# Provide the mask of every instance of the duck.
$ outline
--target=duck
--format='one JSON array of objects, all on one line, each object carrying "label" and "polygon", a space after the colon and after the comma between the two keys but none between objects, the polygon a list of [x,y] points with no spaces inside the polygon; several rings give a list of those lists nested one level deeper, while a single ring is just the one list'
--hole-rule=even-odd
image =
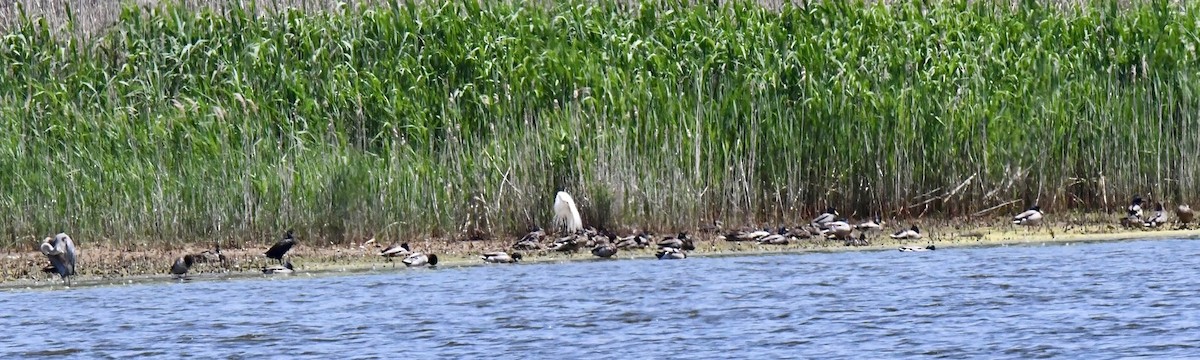
[{"label": "duck", "polygon": [[936,250],[936,246],[931,244],[925,247],[911,246],[903,246],[899,248],[899,251],[904,252],[916,252],[931,251]]},{"label": "duck", "polygon": [[583,242],[586,242],[587,236],[582,233],[582,230],[573,235],[570,235],[556,239],[552,246],[551,245],[550,250],[558,252],[574,252],[578,250]]},{"label": "duck", "polygon": [[1130,204],[1127,208],[1127,216],[1131,218],[1142,219],[1143,211],[1141,206],[1144,202],[1140,195],[1135,195]]},{"label": "duck", "polygon": [[198,254],[192,256],[195,263],[224,263],[226,259],[225,255],[221,254],[220,246],[219,243],[214,244],[214,248],[210,250],[205,250]]},{"label": "duck", "polygon": [[881,230],[883,223],[878,215],[870,220],[866,222],[855,225],[855,228],[860,231],[867,232],[865,231]]},{"label": "duck", "polygon": [[849,224],[846,219],[842,218],[835,221],[830,221],[825,224],[825,231],[823,231],[823,235],[831,239],[847,239],[851,237],[854,227]]},{"label": "duck", "polygon": [[607,243],[599,244],[592,248],[591,253],[595,256],[602,258],[610,258],[617,254],[619,248],[614,245]]},{"label": "duck", "polygon": [[687,259],[687,254],[682,250],[675,248],[668,247],[660,249],[656,254],[656,257],[660,260],[672,260]]},{"label": "duck", "polygon": [[680,232],[676,237],[668,238],[661,240],[656,244],[661,248],[673,248],[685,250],[695,250],[694,244],[686,232]]},{"label": "duck", "polygon": [[39,249],[50,261],[55,273],[59,274],[66,284],[70,287],[70,277],[76,275],[76,249],[70,236],[63,231],[53,237],[48,237],[44,239]]},{"label": "duck", "polygon": [[1013,217],[1012,223],[1017,225],[1036,226],[1041,224],[1044,216],[1038,205],[1034,205],[1027,210]]},{"label": "duck", "polygon": [[283,264],[283,256],[297,243],[293,235],[293,230],[288,229],[283,238],[270,247],[264,254],[268,258],[278,260],[280,264]]},{"label": "duck", "polygon": [[265,266],[261,269],[264,274],[290,274],[294,273],[294,268],[290,260],[289,260],[281,265],[277,265]]},{"label": "duck", "polygon": [[1181,227],[1186,228],[1188,224],[1194,220],[1194,213],[1190,206],[1186,204],[1179,204],[1176,209],[1176,214],[1177,220]]},{"label": "duck", "polygon": [[393,244],[385,248],[378,253],[379,256],[383,256],[390,262],[395,257],[401,257],[406,256],[411,253],[411,249],[408,243],[405,242],[398,245]]},{"label": "duck", "polygon": [[510,254],[503,252],[486,252],[481,255],[482,260],[488,263],[515,263],[523,259],[523,255],[518,252],[514,252]]},{"label": "duck", "polygon": [[811,221],[811,223],[816,225],[822,229],[826,229],[826,224],[832,222],[836,221],[839,214],[834,207],[830,206],[826,210]]},{"label": "duck", "polygon": [[533,250],[539,250],[543,247],[539,244],[546,236],[546,232],[539,227],[534,226],[512,246],[513,249],[518,250],[524,250],[528,251]]},{"label": "duck", "polygon": [[434,268],[438,262],[438,257],[434,254],[429,254],[427,255],[420,252],[413,252],[401,261],[408,267],[418,267],[427,265]]},{"label": "duck", "polygon": [[715,220],[710,224],[704,224],[699,227],[699,231],[702,233],[718,233],[722,231],[723,227],[723,222],[719,220]]},{"label": "duck", "polygon": [[177,278],[181,278],[186,277],[186,275],[195,262],[195,255],[188,254],[183,256],[176,259],[170,269],[170,273]]},{"label": "duck", "polygon": [[649,245],[649,234],[643,231],[639,232],[639,233],[625,237],[620,237],[616,239],[615,246],[619,249],[630,250],[628,249],[644,248]]},{"label": "duck", "polygon": [[777,233],[761,237],[757,239],[758,244],[775,245],[785,245],[789,244],[790,240],[790,232],[788,228],[784,227],[780,227],[777,232]]},{"label": "duck", "polygon": [[846,240],[845,243],[846,246],[865,246],[870,245],[870,241],[867,238],[866,232],[860,232],[858,238],[851,238]]},{"label": "duck", "polygon": [[736,242],[745,241],[752,241],[771,235],[772,233],[769,228],[765,228],[761,230],[737,231],[717,237],[724,240]]},{"label": "duck", "polygon": [[909,229],[900,230],[890,235],[891,238],[896,239],[919,239],[923,237],[918,226],[913,224]]},{"label": "duck", "polygon": [[1167,216],[1162,203],[1155,203],[1155,210],[1152,216],[1145,220],[1143,227],[1156,228],[1167,221]]}]

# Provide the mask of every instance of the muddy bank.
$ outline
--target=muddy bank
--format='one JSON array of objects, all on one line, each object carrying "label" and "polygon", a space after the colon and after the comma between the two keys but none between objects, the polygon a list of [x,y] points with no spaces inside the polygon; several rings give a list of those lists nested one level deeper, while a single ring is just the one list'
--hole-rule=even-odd
[{"label": "muddy bank", "polygon": [[[1083,215],[1051,224],[1038,228],[1026,228],[1007,225],[1002,219],[994,222],[963,223],[951,221],[926,221],[886,223],[882,231],[869,234],[870,245],[849,247],[841,240],[803,240],[784,245],[766,245],[753,242],[731,242],[718,239],[721,232],[703,232],[691,228],[697,249],[688,252],[691,257],[846,251],[871,251],[894,250],[902,246],[934,244],[938,249],[973,246],[994,246],[1020,244],[1087,242],[1158,238],[1200,238],[1200,229],[1175,229],[1173,225],[1155,229],[1124,229],[1109,221],[1080,221]],[[199,263],[192,267],[188,281],[204,281],[271,276],[322,276],[369,272],[408,271],[399,260],[389,261],[377,254],[391,241],[379,241],[335,246],[302,239],[288,254],[297,271],[290,275],[263,275],[260,268],[277,263],[261,255],[275,240],[271,239],[237,248],[223,248],[224,261]],[[105,245],[88,246],[80,240],[78,275],[72,280],[74,287],[176,281],[168,272],[173,260],[185,254],[197,254],[212,248],[200,244],[182,248],[128,249]],[[41,271],[47,263],[46,258],[31,246],[27,249],[7,249],[0,261],[0,289],[61,288],[63,284],[59,277]],[[509,251],[516,238],[503,237],[482,241],[464,241],[429,239],[407,241],[414,250],[439,255],[439,268],[485,265],[478,254],[491,251]],[[522,251],[524,263],[547,263],[577,261],[612,261],[594,257],[585,248],[575,253],[561,253],[550,251]],[[893,240],[887,234],[911,224],[920,225],[925,236],[921,239]],[[615,259],[654,259],[655,248],[619,251]],[[553,242],[552,235],[542,242]]]}]

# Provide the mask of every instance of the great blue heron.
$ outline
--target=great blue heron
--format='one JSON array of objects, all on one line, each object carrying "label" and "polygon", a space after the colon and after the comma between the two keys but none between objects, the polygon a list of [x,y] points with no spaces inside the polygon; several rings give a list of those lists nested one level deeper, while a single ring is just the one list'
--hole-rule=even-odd
[{"label": "great blue heron", "polygon": [[279,260],[279,264],[283,264],[283,256],[297,243],[293,235],[293,231],[290,229],[286,231],[284,238],[277,242],[263,254],[268,258]]},{"label": "great blue heron", "polygon": [[76,275],[76,249],[70,236],[65,233],[60,233],[52,237],[47,237],[40,246],[40,251],[47,256],[57,273],[63,278],[67,285],[70,286],[70,276]]},{"label": "great blue heron", "polygon": [[556,195],[553,207],[554,215],[554,221],[555,225],[565,228],[564,233],[573,233],[583,228],[580,214],[571,195],[563,191],[559,191]]}]

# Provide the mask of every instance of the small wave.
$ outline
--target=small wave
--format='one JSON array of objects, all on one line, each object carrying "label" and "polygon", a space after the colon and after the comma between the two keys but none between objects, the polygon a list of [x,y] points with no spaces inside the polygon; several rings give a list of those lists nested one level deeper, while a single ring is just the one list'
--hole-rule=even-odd
[{"label": "small wave", "polygon": [[84,350],[81,349],[69,348],[67,349],[43,350],[23,353],[24,356],[59,356],[70,355],[80,353]]}]

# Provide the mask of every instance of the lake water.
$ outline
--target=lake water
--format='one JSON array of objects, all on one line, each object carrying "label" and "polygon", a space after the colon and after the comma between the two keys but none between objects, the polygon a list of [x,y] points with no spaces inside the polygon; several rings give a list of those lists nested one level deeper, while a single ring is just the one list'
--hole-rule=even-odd
[{"label": "lake water", "polygon": [[1062,245],[945,249],[915,253],[892,251],[707,258],[674,261],[632,260],[389,271],[345,276],[287,277],[0,292],[1,358],[77,357],[82,358],[173,357],[265,358],[272,357],[348,358],[829,358],[1117,358],[1121,357],[1184,358],[1200,354],[1200,278],[1195,276],[1200,260],[1200,242],[1191,239]]}]

